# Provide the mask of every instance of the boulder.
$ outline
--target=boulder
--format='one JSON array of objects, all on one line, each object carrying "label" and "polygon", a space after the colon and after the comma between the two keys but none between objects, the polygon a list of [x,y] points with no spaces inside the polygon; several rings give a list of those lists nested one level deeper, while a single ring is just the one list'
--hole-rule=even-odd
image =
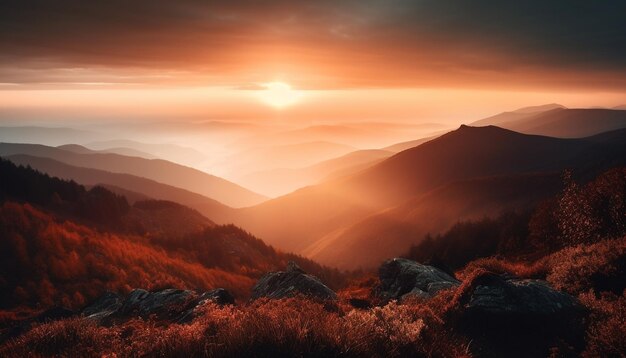
[{"label": "boulder", "polygon": [[124,301],[122,305],[117,312],[117,314],[122,315],[129,315],[133,313],[137,313],[139,310],[139,306],[142,300],[146,298],[146,297],[151,293],[147,291],[142,289],[133,289],[129,294]]},{"label": "boulder", "polygon": [[586,309],[580,304],[576,298],[566,293],[555,290],[546,281],[523,279],[490,273],[486,273],[473,280],[459,298],[458,307],[459,327],[480,346],[489,347],[490,352],[478,352],[484,356],[501,356],[507,352],[518,352],[520,356],[547,356],[550,348],[559,345],[563,342],[575,352],[583,348],[580,342],[584,342]]},{"label": "boulder", "polygon": [[460,282],[455,278],[441,270],[435,267],[421,264],[411,260],[400,258],[394,258],[383,263],[379,269],[379,276],[380,284],[377,289],[377,294],[384,299],[401,299],[408,295],[413,295],[424,298],[428,298],[432,297],[439,291],[459,286]]},{"label": "boulder", "polygon": [[197,295],[193,291],[176,289],[166,289],[159,291],[150,293],[142,299],[138,306],[139,310],[139,315],[143,317],[147,317],[151,315],[156,315],[162,317],[179,314],[183,310],[189,305],[194,303],[193,300]]},{"label": "boulder", "polygon": [[151,292],[141,289],[134,289],[124,298],[115,293],[107,292],[82,311],[83,316],[93,319],[105,324],[121,321],[135,317],[149,318],[154,317],[181,323],[190,322],[195,317],[194,313],[197,307],[209,301],[213,301],[220,305],[234,304],[234,298],[227,290],[219,288],[199,294],[191,290],[167,289]]},{"label": "boulder", "polygon": [[495,275],[486,278],[475,285],[465,306],[466,313],[475,314],[481,316],[510,315],[522,315],[526,316],[535,315],[556,315],[564,312],[580,310],[581,306],[576,298],[566,293],[555,290],[546,281],[536,280],[523,280],[499,275]]},{"label": "boulder", "polygon": [[282,271],[269,273],[263,276],[252,289],[252,299],[257,299],[263,297],[274,299],[278,299],[300,295],[325,300],[336,300],[337,296],[335,292],[322,283],[319,279],[306,273],[294,263],[290,262],[285,272]]}]

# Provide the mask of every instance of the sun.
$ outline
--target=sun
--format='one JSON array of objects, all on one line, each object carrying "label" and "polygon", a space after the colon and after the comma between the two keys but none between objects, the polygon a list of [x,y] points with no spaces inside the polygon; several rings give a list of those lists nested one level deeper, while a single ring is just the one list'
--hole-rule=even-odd
[{"label": "sun", "polygon": [[289,84],[282,82],[269,82],[261,85],[265,88],[259,92],[259,97],[261,101],[277,109],[281,109],[292,105],[298,102],[302,96],[300,92],[293,89]]}]

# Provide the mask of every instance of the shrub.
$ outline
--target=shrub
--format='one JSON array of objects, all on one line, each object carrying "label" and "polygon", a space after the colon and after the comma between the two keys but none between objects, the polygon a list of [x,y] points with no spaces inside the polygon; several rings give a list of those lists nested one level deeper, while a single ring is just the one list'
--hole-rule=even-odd
[{"label": "shrub", "polygon": [[593,289],[602,291],[606,290],[621,293],[624,288],[624,277],[626,266],[626,237],[614,240],[606,239],[590,245],[584,244],[565,248],[549,256],[546,260],[546,264],[551,268],[547,277],[548,281],[556,288],[575,294]]},{"label": "shrub", "polygon": [[587,330],[586,345],[586,350],[581,354],[585,357],[623,357],[626,350],[626,297],[623,293],[620,297],[611,293],[604,293],[597,297],[593,290],[580,295],[579,298],[583,304],[591,310],[590,324]]},{"label": "shrub", "polygon": [[291,356],[300,357],[315,357],[340,356],[347,357],[460,356],[466,352],[467,342],[444,329],[443,324],[432,315],[432,310],[425,304],[415,303],[403,305],[394,302],[365,311],[342,311],[335,306],[300,298],[292,298],[280,300],[260,300],[245,306],[220,306],[210,303],[198,309],[198,317],[189,325],[161,324],[157,321],[132,320],[117,326],[106,328],[84,319],[72,319],[40,325],[24,335],[5,344],[0,349],[0,356],[58,355],[63,356],[110,356],[125,357],[146,356],[227,357],[236,356],[259,357]]}]

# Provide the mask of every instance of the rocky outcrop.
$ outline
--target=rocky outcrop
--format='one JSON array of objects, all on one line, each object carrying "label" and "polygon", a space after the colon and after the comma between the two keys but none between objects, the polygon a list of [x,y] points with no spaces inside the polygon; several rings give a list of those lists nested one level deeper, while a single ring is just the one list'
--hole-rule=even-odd
[{"label": "rocky outcrop", "polygon": [[132,291],[124,298],[115,293],[107,292],[81,312],[83,316],[104,323],[138,317],[146,318],[153,317],[159,319],[182,323],[191,321],[195,316],[196,309],[210,301],[222,305],[234,303],[234,299],[228,291],[220,288],[200,294],[190,290],[168,289],[152,292],[141,289],[136,289]]},{"label": "rocky outcrop", "polygon": [[86,317],[97,320],[102,319],[111,315],[118,311],[122,306],[122,298],[118,294],[111,292],[107,292],[99,298],[89,306],[82,310],[82,314]]},{"label": "rocky outcrop", "polygon": [[[574,350],[581,350],[580,342],[584,342],[585,322],[586,311],[576,298],[566,293],[555,290],[546,281],[524,279],[484,272],[465,287],[459,298],[457,310],[459,328],[481,346],[490,347],[491,352],[482,352],[484,356],[501,356],[505,352],[516,351],[521,356],[545,356],[550,348],[564,341]],[[526,337],[522,341],[519,337]]]},{"label": "rocky outcrop", "polygon": [[298,295],[325,300],[336,300],[337,296],[335,292],[322,283],[319,279],[311,275],[307,274],[294,263],[290,261],[286,271],[273,272],[265,275],[256,283],[252,290],[252,299],[257,299],[263,297],[274,299],[292,297]]},{"label": "rocky outcrop", "polygon": [[498,275],[490,275],[477,282],[466,300],[465,309],[466,313],[481,316],[514,315],[535,316],[539,315],[544,316],[556,315],[561,313],[580,310],[581,306],[576,298],[566,293],[555,290],[546,281],[536,280],[524,280]]},{"label": "rocky outcrop", "polygon": [[377,295],[384,299],[401,299],[408,295],[412,295],[424,298],[428,298],[432,297],[441,290],[459,286],[460,282],[450,275],[439,269],[432,266],[424,265],[411,260],[400,258],[394,258],[383,263],[379,269],[379,276],[380,284],[377,290]]}]

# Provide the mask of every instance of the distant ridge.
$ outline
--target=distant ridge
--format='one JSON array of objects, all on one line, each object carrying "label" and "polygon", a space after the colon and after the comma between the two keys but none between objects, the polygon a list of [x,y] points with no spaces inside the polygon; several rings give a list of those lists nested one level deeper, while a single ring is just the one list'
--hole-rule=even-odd
[{"label": "distant ridge", "polygon": [[147,159],[158,159],[154,155],[131,148],[123,147],[118,147],[110,148],[102,150],[93,150],[83,146],[76,144],[68,144],[57,146],[56,148],[81,154],[106,153],[111,153],[123,155],[128,156],[132,156],[139,157]]},{"label": "distant ridge", "polygon": [[224,217],[228,217],[233,209],[217,201],[189,191],[141,177],[122,173],[114,173],[96,169],[72,166],[52,159],[20,154],[4,157],[17,164],[26,165],[52,176],[68,180],[73,180],[80,184],[87,186],[100,185],[120,195],[128,196],[130,203],[147,198],[174,201],[197,210],[205,216],[218,223],[225,223]]},{"label": "distant ridge", "polygon": [[[581,138],[617,129],[626,128],[626,111],[611,109],[602,109],[595,108],[591,109],[554,109],[533,114],[529,116],[524,115],[522,118],[514,119],[498,124],[505,128],[524,133],[550,136],[564,138]],[[489,123],[482,121],[478,121],[484,124],[496,124],[498,123]]]},{"label": "distant ridge", "polygon": [[257,204],[265,200],[265,197],[224,179],[198,170],[161,159],[148,159],[109,153],[79,153],[42,145],[11,143],[0,143],[0,156],[7,156],[17,154],[25,154],[40,157],[50,158],[61,162],[75,166],[102,170],[117,173],[124,173],[147,178],[165,184],[182,188],[216,200],[230,206],[239,207]]},{"label": "distant ridge", "polygon": [[567,108],[561,105],[553,103],[554,104],[549,104],[534,106],[524,107],[516,110],[504,112],[498,114],[484,119],[473,122],[469,125],[475,126],[496,125],[501,126],[505,126],[505,123],[530,117],[536,114],[552,110],[559,109],[563,109]]}]

